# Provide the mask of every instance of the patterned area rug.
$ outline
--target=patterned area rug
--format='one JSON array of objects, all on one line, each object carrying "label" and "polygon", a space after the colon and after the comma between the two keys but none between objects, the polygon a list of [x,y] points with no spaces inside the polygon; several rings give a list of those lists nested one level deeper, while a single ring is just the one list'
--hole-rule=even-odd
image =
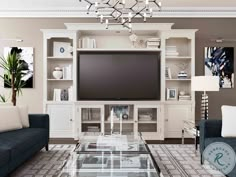
[{"label": "patterned area rug", "polygon": [[[156,160],[156,161],[162,172],[164,177],[224,177],[219,172],[212,170],[208,165],[202,166],[200,164],[200,158],[199,153],[196,153],[195,150],[194,145],[149,145],[151,151]],[[49,145],[50,152],[43,150],[36,154],[33,158],[29,160],[23,165],[14,172],[10,177],[55,177],[59,172],[59,170],[62,165],[69,156],[70,152],[74,149],[74,145]]]}]

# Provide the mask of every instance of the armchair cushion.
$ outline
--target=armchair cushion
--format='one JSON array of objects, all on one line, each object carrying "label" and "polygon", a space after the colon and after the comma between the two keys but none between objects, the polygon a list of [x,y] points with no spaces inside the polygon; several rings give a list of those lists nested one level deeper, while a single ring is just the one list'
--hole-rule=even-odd
[{"label": "armchair cushion", "polygon": [[236,114],[236,106],[223,106],[221,107],[222,113],[222,130],[221,135],[224,137],[236,137],[236,128],[235,130],[236,120],[235,116]]}]

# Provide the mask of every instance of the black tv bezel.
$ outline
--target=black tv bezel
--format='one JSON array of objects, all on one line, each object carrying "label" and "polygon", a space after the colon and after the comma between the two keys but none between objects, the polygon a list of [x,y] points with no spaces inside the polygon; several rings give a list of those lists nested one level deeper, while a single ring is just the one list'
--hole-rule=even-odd
[{"label": "black tv bezel", "polygon": [[[136,99],[130,98],[83,98],[79,98],[79,92],[80,88],[79,85],[80,81],[80,77],[77,77],[77,101],[160,101],[161,99],[161,52],[159,51],[143,51],[139,50],[141,51],[122,51],[122,54],[131,54],[144,53],[153,54],[157,55],[157,60],[159,60],[159,92],[157,96],[159,98],[134,98]],[[108,54],[117,53],[121,53],[121,51],[117,51],[113,50],[115,51],[81,51],[77,56],[77,76],[79,75],[80,61],[79,63],[80,58],[80,54]]]}]

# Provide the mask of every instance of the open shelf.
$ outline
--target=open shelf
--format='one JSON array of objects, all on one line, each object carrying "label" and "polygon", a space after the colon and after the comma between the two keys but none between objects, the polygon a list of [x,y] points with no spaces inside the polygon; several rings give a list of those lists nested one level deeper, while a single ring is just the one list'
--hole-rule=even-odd
[{"label": "open shelf", "polygon": [[[122,120],[122,124],[125,123],[123,124],[128,123],[134,123],[134,121],[130,120]],[[116,123],[120,123],[120,121],[119,120],[115,120],[112,122]],[[109,121],[105,121],[105,123],[112,123]]]},{"label": "open shelf", "polygon": [[47,59],[52,60],[73,60],[73,57],[62,57],[58,56],[60,57],[53,56],[49,56],[48,58],[47,56]]},{"label": "open shelf", "polygon": [[166,56],[166,59],[169,60],[191,60],[191,56]]},{"label": "open shelf", "polygon": [[114,51],[114,52],[119,51],[134,52],[132,51],[139,52],[158,52],[162,50],[160,49],[144,48],[113,48],[115,49],[111,48],[78,48],[77,51],[84,52],[110,52]]},{"label": "open shelf", "polygon": [[49,81],[74,81],[71,79],[46,79]]},{"label": "open shelf", "polygon": [[166,79],[166,81],[191,81],[191,79],[189,78],[185,79]]},{"label": "open shelf", "polygon": [[151,121],[139,121],[137,122],[143,124],[148,123],[146,124],[151,123],[157,123],[157,121],[155,120]]}]

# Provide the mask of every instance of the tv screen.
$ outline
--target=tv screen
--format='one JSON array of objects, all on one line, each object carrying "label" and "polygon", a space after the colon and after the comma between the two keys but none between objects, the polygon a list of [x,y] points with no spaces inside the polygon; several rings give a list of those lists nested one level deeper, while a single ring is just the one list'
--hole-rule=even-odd
[{"label": "tv screen", "polygon": [[104,53],[100,52],[94,53],[80,53],[78,60],[78,100],[160,100],[160,53],[154,52],[116,52]]}]

